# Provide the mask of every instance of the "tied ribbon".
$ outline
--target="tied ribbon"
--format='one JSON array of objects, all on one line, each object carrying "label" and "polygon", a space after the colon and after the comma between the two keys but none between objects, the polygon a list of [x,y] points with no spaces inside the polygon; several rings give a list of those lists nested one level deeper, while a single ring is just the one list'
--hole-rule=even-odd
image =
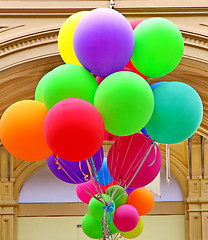
[{"label": "tied ribbon", "polygon": [[106,212],[108,212],[110,217],[110,222],[112,223],[113,222],[112,218],[112,214],[114,210],[114,204],[112,201],[108,206],[106,205],[103,206],[104,211],[106,208]]}]

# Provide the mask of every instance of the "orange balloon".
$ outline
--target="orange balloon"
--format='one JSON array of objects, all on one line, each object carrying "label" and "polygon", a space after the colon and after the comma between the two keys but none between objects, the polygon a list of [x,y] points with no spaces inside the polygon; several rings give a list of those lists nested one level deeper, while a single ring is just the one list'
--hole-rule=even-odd
[{"label": "orange balloon", "polygon": [[38,101],[32,100],[25,100],[14,103],[6,109],[2,116],[0,124],[0,136],[1,140],[7,151],[17,158],[27,161],[36,161],[44,159],[48,157],[53,154],[46,142],[44,136],[43,128],[44,120],[47,114],[47,111],[44,104]]},{"label": "orange balloon", "polygon": [[138,188],[131,193],[128,198],[127,203],[135,207],[137,210],[139,214],[139,216],[145,215],[149,212],[150,212],[154,205],[154,198],[152,193],[148,190],[144,188]]}]

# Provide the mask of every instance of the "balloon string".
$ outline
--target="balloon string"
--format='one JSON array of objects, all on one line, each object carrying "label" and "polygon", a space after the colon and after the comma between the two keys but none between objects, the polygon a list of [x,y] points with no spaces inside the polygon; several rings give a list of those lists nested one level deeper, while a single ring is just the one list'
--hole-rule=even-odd
[{"label": "balloon string", "polygon": [[155,163],[157,154],[157,147],[155,142],[153,142],[155,152],[155,156],[153,162],[147,166],[149,166],[149,167],[153,165]]},{"label": "balloon string", "polygon": [[[128,176],[129,172],[134,170],[135,168],[136,170],[142,160],[142,156],[141,159],[137,160],[137,158],[140,154],[142,150],[147,142],[147,137],[143,144],[140,148],[140,149],[132,162],[130,166],[126,172],[123,178],[124,179],[126,179],[126,176]],[[135,165],[136,160],[137,162]],[[135,167],[132,166],[136,165],[135,166]]]},{"label": "balloon string", "polygon": [[[60,160],[59,157],[54,154],[54,158],[55,162],[58,166],[58,170],[61,170],[59,169],[63,170],[66,175],[76,184],[76,183],[72,177],[71,179],[71,177],[66,171],[60,163],[59,160]],[[83,188],[79,185],[78,185],[80,188],[88,194],[96,199],[102,203],[103,203],[100,199],[100,198],[95,196],[91,193],[85,189]]]},{"label": "balloon string", "polygon": [[89,175],[85,174],[82,170],[81,161],[79,161],[79,168],[84,177],[85,181],[86,181],[90,180],[88,179],[89,177]]},{"label": "balloon string", "polygon": [[93,167],[96,177],[99,187],[101,194],[102,192],[102,191],[99,181],[98,175],[94,162],[93,157],[91,157],[91,160]]},{"label": "balloon string", "polygon": [[59,169],[63,170],[66,175],[76,184],[75,180],[69,175],[60,163],[59,160],[60,160],[58,156],[54,155],[55,164],[58,165],[58,168],[56,169],[61,170]]},{"label": "balloon string", "polygon": [[145,156],[142,161],[136,172],[129,183],[128,184],[124,189],[123,191],[116,200],[117,200],[121,197],[132,182],[138,173],[145,161],[152,148],[154,145],[152,144]]},{"label": "balloon string", "polygon": [[[107,203],[103,196],[102,197],[102,192],[103,191],[99,192],[95,183],[94,178],[92,174],[92,170],[90,165],[88,161],[87,159],[86,161],[88,168],[90,174],[91,180],[97,192],[100,197],[104,202],[107,206]],[[103,203],[102,200],[101,202]]]}]

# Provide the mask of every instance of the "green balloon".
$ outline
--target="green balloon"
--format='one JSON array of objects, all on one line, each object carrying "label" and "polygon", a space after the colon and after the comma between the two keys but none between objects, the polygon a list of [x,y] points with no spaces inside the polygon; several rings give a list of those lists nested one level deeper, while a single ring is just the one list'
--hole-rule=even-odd
[{"label": "green balloon", "polygon": [[143,229],[143,221],[141,217],[139,217],[139,221],[136,227],[132,230],[128,232],[121,232],[121,236],[126,237],[124,238],[130,239],[135,238],[140,235]]},{"label": "green balloon", "polygon": [[40,102],[44,103],[43,93],[43,89],[44,85],[48,78],[47,75],[49,75],[50,72],[47,73],[42,77],[38,83],[38,84],[35,91],[35,100]]},{"label": "green balloon", "polygon": [[[113,201],[115,202],[115,208],[118,208],[119,206],[127,203],[128,196],[125,190],[124,194],[123,192],[124,188],[120,186],[112,186],[108,188],[107,188],[105,192],[105,194],[110,195],[108,196],[112,196],[112,195],[114,192],[116,188],[116,191],[113,197]],[[117,201],[117,199],[120,195],[120,197]]]},{"label": "green balloon", "polygon": [[96,92],[94,102],[94,106],[98,109],[102,116],[104,121],[106,130],[115,135],[120,136],[125,136],[133,134],[137,132],[143,128],[149,120],[152,114],[154,106],[154,99],[152,91],[148,83],[141,77],[137,74],[132,72],[124,71],[120,71],[112,74],[105,78],[105,79],[99,86]]},{"label": "green balloon", "polygon": [[155,101],[155,105],[153,113],[151,118],[145,128],[152,139],[158,142],[168,144],[172,144],[181,142],[187,139],[193,135],[200,125],[203,115],[203,106],[200,97],[196,91],[190,86],[184,83],[178,82],[169,82],[161,85],[154,89],[153,92]]},{"label": "green balloon", "polygon": [[91,103],[92,105],[94,102],[94,97],[98,84],[96,80],[92,74],[81,66],[70,64],[64,64],[59,66],[45,76],[48,78],[44,81],[43,94],[44,101],[45,105],[48,110],[54,105],[58,102],[64,99],[71,98],[77,98],[82,99]]},{"label": "green balloon", "polygon": [[108,227],[110,235],[112,235],[118,233],[119,231],[115,226],[112,220],[112,224],[109,219],[108,221],[109,227]]},{"label": "green balloon", "polygon": [[101,221],[96,221],[98,220],[94,219],[90,213],[88,213],[83,217],[82,222],[82,228],[84,232],[87,236],[91,238],[98,239],[103,237],[103,230],[102,226]]},{"label": "green balloon", "polygon": [[136,69],[144,75],[150,78],[154,78],[163,76],[169,73],[176,68],[180,61],[182,57],[184,49],[184,44],[182,35],[180,31],[175,24],[168,20],[164,18],[151,18],[143,21],[136,27],[134,31],[135,41],[135,45],[133,54],[131,60]]},{"label": "green balloon", "polygon": [[[91,199],[88,206],[89,212],[93,217],[94,218],[99,221],[102,221],[104,212],[103,206],[106,204],[102,203],[96,199],[95,198],[91,198]],[[106,201],[107,202],[109,203],[110,201],[110,196],[106,195],[107,194],[102,194],[102,195]],[[110,219],[109,213],[107,211],[106,214],[106,219]],[[113,214],[115,210],[115,207],[113,213],[111,213],[111,214],[113,220]],[[115,203],[112,200],[113,204]],[[103,201],[102,199],[99,200]],[[97,194],[96,196],[98,196]]]}]

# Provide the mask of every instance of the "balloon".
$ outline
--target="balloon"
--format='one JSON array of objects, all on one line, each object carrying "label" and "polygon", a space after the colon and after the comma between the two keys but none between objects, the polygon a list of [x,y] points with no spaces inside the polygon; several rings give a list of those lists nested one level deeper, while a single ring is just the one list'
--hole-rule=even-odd
[{"label": "balloon", "polygon": [[[151,84],[150,86],[152,90],[152,91],[157,87],[165,83],[168,83],[164,81],[161,82],[159,82]],[[145,127],[141,129],[141,131],[145,136],[149,137],[149,135]]]},{"label": "balloon", "polygon": [[132,192],[137,188],[127,188],[126,191],[128,195],[128,197],[131,193]]},{"label": "balloon", "polygon": [[176,68],[180,61],[183,55],[184,48],[184,44],[182,35],[180,31],[175,24],[168,20],[163,18],[155,17],[143,21],[136,27],[134,31],[135,41],[135,46],[133,54],[131,60],[136,69],[140,72],[146,76],[150,78],[154,78],[163,76],[169,73]]},{"label": "balloon", "polygon": [[165,84],[163,83],[169,83],[165,81],[161,81],[161,82],[154,83],[150,85],[150,86],[152,90],[153,92],[153,90],[161,85]]},{"label": "balloon", "polygon": [[137,24],[139,24],[144,20],[133,20],[135,21],[131,21],[130,23],[133,30],[139,25]]},{"label": "balloon", "polygon": [[117,185],[117,183],[114,179],[113,182],[109,183],[111,184],[105,185],[104,184],[105,190],[110,187],[113,186]]},{"label": "balloon", "polygon": [[193,135],[200,125],[203,115],[203,106],[200,97],[196,91],[190,86],[184,83],[178,82],[169,82],[159,86],[153,90],[154,97],[155,101],[155,105],[152,117],[145,127],[147,131],[151,138],[158,142],[168,144],[172,144],[181,142],[187,139]]},{"label": "balloon", "polygon": [[43,96],[45,105],[48,110],[54,105],[58,102],[64,99],[71,98],[79,98],[89,102],[93,104],[94,100],[94,96],[98,85],[95,79],[91,73],[85,69],[79,66],[72,64],[64,64],[57,67],[52,71],[44,76],[48,79],[44,80]]},{"label": "balloon", "polygon": [[98,76],[97,75],[96,80],[98,84],[98,85],[105,79],[103,78]]},{"label": "balloon", "polygon": [[[107,185],[110,184],[113,180],[114,179],[110,176],[107,166],[107,160],[108,159],[104,158],[102,166],[99,171],[98,174],[99,183],[103,185]],[[95,178],[97,182],[97,178],[95,176]]]},{"label": "balloon", "polygon": [[38,83],[38,84],[35,91],[35,97],[34,97],[36,101],[38,101],[44,103],[43,90],[45,83],[46,82],[48,78],[46,77],[48,76],[50,72],[47,73],[42,77]]},{"label": "balloon", "polygon": [[7,151],[17,158],[27,161],[36,161],[44,159],[52,155],[52,151],[48,146],[45,140],[43,132],[43,126],[47,111],[43,103],[33,100],[23,100],[15,103],[6,109],[2,116],[0,126],[0,136],[1,140]]},{"label": "balloon", "polygon": [[139,188],[135,190],[129,195],[127,203],[131,205],[136,208],[140,216],[141,216],[145,215],[151,211],[154,205],[154,198],[151,192],[148,190],[144,188]]},{"label": "balloon", "polygon": [[[126,66],[126,68],[130,69],[134,72],[138,74],[146,80],[147,79],[149,78],[145,76],[138,71],[134,66],[131,61],[131,59]],[[136,21],[131,21],[130,23],[133,30],[135,29],[137,25],[141,23],[143,20],[134,20]]]},{"label": "balloon", "polygon": [[75,161],[81,161],[91,157],[92,155],[96,153],[101,146],[104,138],[105,129],[102,117],[96,108],[88,102],[81,99],[72,98],[66,99],[59,102],[52,107],[48,113],[45,119],[44,126],[44,134],[47,142],[49,146],[56,155],[66,160]]},{"label": "balloon", "polygon": [[[92,195],[96,195],[98,193],[92,181],[90,179],[89,181],[82,183],[76,185],[76,191],[77,195],[81,201],[86,203],[88,204],[92,197],[91,195],[86,192],[88,192],[92,194]],[[98,190],[99,192],[100,190],[99,185],[95,180],[95,184]],[[105,188],[103,185],[100,185],[102,191],[104,194]]]},{"label": "balloon", "polygon": [[117,136],[113,134],[112,134],[105,130],[105,134],[104,139],[106,141],[115,141],[117,138]]},{"label": "balloon", "polygon": [[[97,76],[96,79],[97,82],[99,86],[100,84],[105,78],[104,78]],[[120,71],[126,71],[135,72],[130,69],[126,67],[125,67]]]},{"label": "balloon", "polygon": [[[158,174],[160,170],[162,162],[161,154],[158,146],[156,144],[156,152],[151,139],[139,133],[129,136],[123,137],[119,137],[111,147],[108,154],[107,161],[107,165],[110,173],[114,180],[118,182],[119,185],[127,186],[130,188],[135,188],[142,187],[150,183]],[[145,160],[143,164],[142,163],[146,154],[147,154],[147,158]],[[137,174],[136,173],[137,169],[141,166]],[[130,182],[134,176],[133,182]],[[148,153],[149,149],[151,151]]]},{"label": "balloon", "polygon": [[147,137],[149,137],[149,135],[145,127],[141,129],[141,132]]},{"label": "balloon", "polygon": [[105,77],[124,68],[130,59],[132,55],[134,47],[134,36],[133,31],[129,22],[123,15],[116,11],[112,9],[103,8],[99,8],[93,10],[84,15],[77,25],[74,34],[73,44],[76,55],[82,65],[88,70],[94,74],[101,77]]},{"label": "balloon", "polygon": [[58,47],[61,57],[65,63],[70,64],[74,64],[82,66],[78,59],[77,58],[74,51],[73,42],[74,31],[77,25],[77,24],[80,20],[88,11],[82,11],[74,14],[67,18],[61,27],[59,32],[58,39]]},{"label": "balloon", "polygon": [[143,78],[133,72],[121,71],[108,76],[99,86],[95,94],[94,105],[99,111],[103,118],[105,125],[106,130],[115,135],[122,136],[129,135],[139,131],[144,127],[149,120],[152,114],[154,106],[154,100],[152,91],[147,82]]},{"label": "balloon", "polygon": [[103,238],[103,230],[102,226],[101,221],[99,221],[93,218],[93,216],[89,213],[88,213],[83,217],[82,222],[82,228],[84,232],[88,237],[96,239]]},{"label": "balloon", "polygon": [[115,227],[121,231],[126,232],[133,230],[137,225],[139,220],[139,215],[136,209],[132,206],[128,204],[124,204],[124,205],[119,206],[116,210],[114,214],[114,218],[113,220]]},{"label": "balloon", "polygon": [[[100,197],[100,200],[104,203],[102,203],[96,199],[95,198],[91,198],[91,199],[88,206],[89,212],[93,217],[94,218],[99,221],[101,221],[103,219],[104,209],[103,210],[104,205],[105,205],[103,200]],[[111,213],[106,211],[106,219],[109,219],[110,217],[110,213],[113,219],[113,214],[115,210],[115,207],[114,207],[113,211]],[[111,197],[105,194],[102,194],[102,195],[106,201],[107,202],[109,203],[111,198],[109,198]],[[111,201],[114,206],[115,206],[115,204],[114,201]]]},{"label": "balloon", "polygon": [[109,195],[111,197],[114,193],[113,200],[115,204],[115,208],[118,208],[119,206],[127,203],[127,200],[128,196],[126,191],[123,193],[124,188],[120,186],[112,186],[108,188],[105,192],[105,194]]},{"label": "balloon", "polygon": [[141,233],[143,229],[143,221],[141,217],[140,216],[139,221],[136,227],[132,230],[128,232],[121,232],[121,236],[126,237],[124,238],[130,239],[138,237]]},{"label": "balloon", "polygon": [[[75,184],[84,182],[90,180],[90,175],[86,160],[78,162],[67,161],[63,159],[58,157],[58,163],[55,161],[57,161],[54,157],[54,155],[53,155],[46,159],[49,168],[54,175],[61,180],[66,182],[69,183]],[[95,165],[96,171],[100,171],[103,161],[103,159],[104,155],[102,145],[100,148],[92,157]],[[88,161],[91,167],[92,171],[92,175],[95,176],[95,174],[91,158],[89,158]],[[62,167],[60,170],[59,165],[59,163]]]}]

